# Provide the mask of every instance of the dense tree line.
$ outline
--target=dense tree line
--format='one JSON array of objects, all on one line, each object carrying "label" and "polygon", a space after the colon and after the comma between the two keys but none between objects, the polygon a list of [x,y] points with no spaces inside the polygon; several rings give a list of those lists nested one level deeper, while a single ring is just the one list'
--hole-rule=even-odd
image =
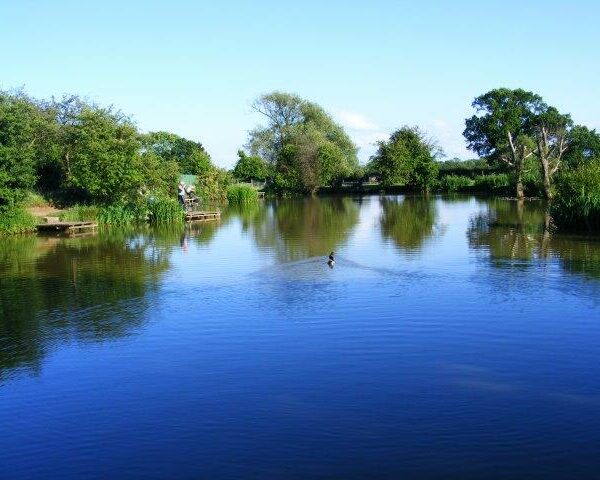
[{"label": "dense tree line", "polygon": [[517,198],[540,192],[549,199],[557,196],[556,218],[578,224],[580,218],[600,218],[600,136],[596,131],[574,123],[571,116],[546,103],[540,95],[520,89],[498,88],[479,96],[473,102],[476,113],[466,120],[464,134],[468,147],[481,158],[467,162],[440,162],[443,153],[434,140],[417,127],[402,127],[391,134],[388,140],[378,142],[376,152],[365,166],[359,166],[356,147],[342,127],[320,106],[296,95],[277,91],[260,96],[253,104],[253,109],[264,117],[266,123],[250,131],[246,149],[238,151],[238,161],[231,172],[216,168],[201,143],[164,131],[141,133],[128,116],[111,107],[103,107],[76,96],[47,100],[34,99],[22,92],[0,92],[0,218],[15,223],[24,222],[17,213],[28,191],[38,190],[56,203],[118,204],[155,196],[174,196],[174,188],[181,173],[197,175],[197,193],[210,204],[226,201],[228,187],[235,181],[265,181],[270,190],[279,194],[288,192],[313,194],[323,187],[339,187],[345,179],[363,180],[374,175],[383,187],[400,187],[417,191],[464,191],[503,194],[511,187]]},{"label": "dense tree line", "polygon": [[70,203],[80,202],[106,204],[129,200],[144,194],[171,195],[180,173],[203,174],[214,168],[208,154],[201,144],[166,132],[140,133],[129,117],[111,107],[102,107],[76,96],[67,96],[49,101],[33,99],[22,92],[0,92],[0,208],[6,209],[18,205],[29,190],[39,190],[56,201]]}]

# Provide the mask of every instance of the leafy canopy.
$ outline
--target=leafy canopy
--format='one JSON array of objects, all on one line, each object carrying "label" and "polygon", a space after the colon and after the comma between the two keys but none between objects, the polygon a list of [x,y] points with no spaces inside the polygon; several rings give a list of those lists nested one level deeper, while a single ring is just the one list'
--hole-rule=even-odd
[{"label": "leafy canopy", "polygon": [[32,189],[36,181],[36,165],[35,158],[36,144],[39,140],[37,134],[37,124],[39,112],[29,99],[21,93],[10,94],[0,91],[0,208],[4,209],[16,205],[24,199],[27,189]]},{"label": "leafy canopy", "polygon": [[437,176],[438,168],[436,160],[442,153],[434,141],[426,137],[424,133],[416,127],[409,127],[405,126],[391,134],[389,141],[379,141],[377,152],[371,159],[368,168],[370,172],[379,176],[382,184],[387,186],[396,185],[407,185],[426,191],[432,186]]},{"label": "leafy canopy", "polygon": [[233,173],[235,177],[243,181],[258,180],[264,181],[268,175],[268,165],[261,157],[254,155],[247,155],[243,150],[239,150],[238,155],[239,159],[234,168]]},{"label": "leafy canopy", "polygon": [[259,127],[250,132],[247,146],[252,155],[258,155],[274,167],[274,179],[275,187],[282,190],[290,190],[314,193],[318,187],[328,185],[350,174],[359,168],[356,152],[356,147],[340,125],[336,124],[331,117],[319,105],[305,100],[296,95],[280,92],[273,92],[257,98],[252,107],[266,118],[268,125]]},{"label": "leafy canopy", "polygon": [[542,113],[546,106],[541,97],[533,93],[520,89],[499,88],[488,92],[478,97],[473,101],[472,105],[478,113],[465,121],[466,127],[463,134],[467,141],[467,147],[482,157],[488,158],[491,162],[502,162],[516,170],[520,169],[525,158],[531,155],[535,147],[534,141],[531,137],[531,121],[534,115]]},{"label": "leafy canopy", "polygon": [[166,161],[173,161],[178,164],[181,172],[185,174],[199,175],[209,170],[212,166],[210,157],[203,147],[201,143],[184,138],[172,133],[161,131],[149,133],[141,136],[141,141],[143,146],[146,151],[151,151],[162,158]]}]

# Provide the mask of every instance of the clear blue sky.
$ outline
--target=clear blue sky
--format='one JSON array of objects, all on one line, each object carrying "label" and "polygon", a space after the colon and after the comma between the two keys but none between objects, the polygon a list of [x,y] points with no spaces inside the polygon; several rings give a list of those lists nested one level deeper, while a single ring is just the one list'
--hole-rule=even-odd
[{"label": "clear blue sky", "polygon": [[370,143],[404,124],[419,125],[437,138],[449,157],[469,158],[461,134],[465,117],[472,113],[470,103],[475,96],[497,86],[522,87],[540,93],[546,101],[571,114],[576,122],[600,128],[600,0],[545,1],[531,0],[376,1],[240,1],[143,0],[63,1],[0,0],[0,88],[24,87],[32,96],[43,97],[77,92],[102,104],[113,104],[132,116],[142,130],[168,130],[204,143],[217,165],[232,166],[238,148],[246,142],[247,131],[260,121],[249,105],[258,94],[276,89],[292,92],[319,103],[345,126],[359,147],[363,162],[373,151]]}]

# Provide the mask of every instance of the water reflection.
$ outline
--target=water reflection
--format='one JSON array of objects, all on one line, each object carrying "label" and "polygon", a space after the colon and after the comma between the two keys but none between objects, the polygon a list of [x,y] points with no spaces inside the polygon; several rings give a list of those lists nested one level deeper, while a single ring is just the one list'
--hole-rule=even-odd
[{"label": "water reflection", "polygon": [[160,246],[152,236],[115,231],[84,239],[27,237],[3,239],[0,250],[0,378],[18,367],[33,371],[38,370],[46,351],[55,343],[71,339],[82,341],[98,341],[128,334],[143,322],[149,292],[155,290],[161,275],[168,267],[168,251]]},{"label": "water reflection", "polygon": [[551,219],[547,206],[542,202],[522,202],[494,199],[483,202],[484,210],[471,219],[467,235],[470,246],[476,250],[488,253],[489,258],[496,267],[514,266],[514,262],[506,262],[517,260],[522,268],[532,267],[533,263],[526,261],[557,258],[563,269],[571,273],[581,273],[589,277],[600,278],[600,239],[596,238],[563,235],[552,231]]},{"label": "water reflection", "polygon": [[256,243],[259,248],[267,248],[274,251],[279,261],[284,263],[312,257],[326,257],[330,251],[337,249],[346,242],[353,228],[357,225],[359,217],[359,205],[354,199],[346,197],[331,197],[329,198],[313,198],[276,200],[257,210],[249,210],[241,218],[245,229],[251,228]]},{"label": "water reflection", "polygon": [[436,232],[437,209],[434,199],[430,197],[408,197],[380,197],[381,215],[380,222],[383,239],[390,240],[401,250],[410,252],[420,250],[427,239],[431,238]]}]

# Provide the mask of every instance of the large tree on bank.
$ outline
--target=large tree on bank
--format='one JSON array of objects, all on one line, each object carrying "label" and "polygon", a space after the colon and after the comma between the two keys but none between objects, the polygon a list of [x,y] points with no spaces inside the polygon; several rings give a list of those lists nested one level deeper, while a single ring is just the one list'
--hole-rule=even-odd
[{"label": "large tree on bank", "polygon": [[525,162],[530,157],[536,159],[543,176],[544,193],[547,199],[552,199],[552,179],[566,159],[571,166],[594,156],[600,151],[600,139],[596,133],[582,126],[574,126],[570,115],[561,113],[558,109],[545,103],[540,95],[520,89],[499,88],[491,91],[475,99],[473,105],[478,113],[467,120],[464,135],[468,143],[468,148],[492,162],[501,162],[515,175],[517,198],[522,199],[524,195],[522,178],[525,171]]},{"label": "large tree on bank", "polygon": [[488,92],[478,97],[473,101],[472,106],[476,109],[477,114],[466,120],[466,127],[463,133],[467,141],[467,145],[469,149],[493,162],[504,164],[515,176],[517,198],[524,198],[523,176],[525,169],[525,161],[535,153],[536,144],[531,135],[531,121],[533,116],[543,112],[545,104],[539,95],[520,89],[513,90],[505,88],[499,88]]},{"label": "large tree on bank", "polygon": [[367,168],[370,172],[379,176],[382,184],[386,186],[397,185],[406,185],[425,192],[429,191],[437,176],[438,166],[435,159],[443,154],[436,142],[429,138],[417,127],[404,126],[392,134],[388,141],[379,141],[377,152],[371,159]]},{"label": "large tree on bank", "polygon": [[270,164],[274,173],[274,187],[278,189],[315,193],[319,186],[329,185],[349,175],[358,168],[357,149],[341,126],[335,123],[331,117],[319,105],[305,100],[296,95],[280,92],[273,92],[257,98],[253,105],[254,110],[263,115],[267,121],[266,125],[250,131],[247,147],[251,154],[260,156]]},{"label": "large tree on bank", "polygon": [[544,110],[533,117],[531,123],[532,134],[535,139],[536,145],[536,154],[540,162],[543,175],[543,182],[545,195],[547,199],[552,199],[552,178],[559,168],[564,154],[568,149],[571,130],[573,123],[569,115],[561,114],[556,108],[545,106]]}]

